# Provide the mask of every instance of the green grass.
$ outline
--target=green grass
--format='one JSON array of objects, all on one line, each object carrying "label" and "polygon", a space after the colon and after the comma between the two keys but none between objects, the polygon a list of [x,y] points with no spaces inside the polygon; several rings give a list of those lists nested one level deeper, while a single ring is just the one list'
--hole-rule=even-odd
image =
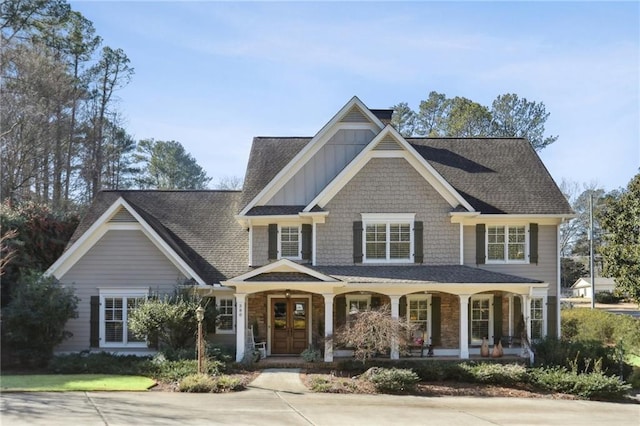
[{"label": "green grass", "polygon": [[99,374],[71,374],[67,375],[3,375],[0,379],[0,391],[74,391],[142,391],[146,390],[155,384],[154,380],[145,377],[137,376],[109,375]]},{"label": "green grass", "polygon": [[640,356],[634,355],[629,355],[627,359],[630,365],[638,367],[640,367]]}]

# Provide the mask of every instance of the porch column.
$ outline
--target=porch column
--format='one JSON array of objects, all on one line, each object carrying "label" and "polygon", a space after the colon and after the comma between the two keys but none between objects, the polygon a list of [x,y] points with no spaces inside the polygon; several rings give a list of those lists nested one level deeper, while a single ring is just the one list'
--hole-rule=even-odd
[{"label": "porch column", "polygon": [[247,327],[245,310],[246,312],[246,298],[247,294],[235,294],[236,306],[236,362],[241,362],[243,359],[245,354],[246,338],[246,331]]},{"label": "porch column", "polygon": [[324,300],[324,319],[325,327],[324,334],[325,338],[324,347],[325,345],[324,354],[324,362],[333,362],[333,324],[334,320],[333,315],[333,310],[334,294],[323,294]]},{"label": "porch column", "polygon": [[523,316],[524,316],[526,331],[527,340],[531,343],[531,297],[528,295],[522,295]]},{"label": "porch column", "polygon": [[468,311],[469,307],[469,301],[470,295],[466,294],[459,295],[460,307],[460,326],[459,335],[460,359],[469,359],[469,329],[468,331],[469,323]]},{"label": "porch column", "polygon": [[[392,319],[397,320],[399,317],[399,301],[401,296],[395,295],[390,296],[391,305],[391,315]],[[390,359],[399,359],[399,350],[398,339],[397,335],[392,337],[390,352]]]}]

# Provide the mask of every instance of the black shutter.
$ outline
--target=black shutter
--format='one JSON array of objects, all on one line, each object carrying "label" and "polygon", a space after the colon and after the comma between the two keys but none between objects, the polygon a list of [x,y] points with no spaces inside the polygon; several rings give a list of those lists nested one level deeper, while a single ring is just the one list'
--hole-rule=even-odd
[{"label": "black shutter", "polygon": [[414,258],[414,263],[423,263],[424,259],[423,248],[423,221],[415,221],[414,224],[414,247],[415,251]]},{"label": "black shutter", "polygon": [[521,335],[524,330],[524,324],[521,322],[523,314],[521,299],[520,295],[515,295],[513,299],[513,308],[514,330],[514,337],[520,339]]},{"label": "black shutter", "polygon": [[90,299],[90,347],[95,348],[100,347],[99,340],[99,334],[100,302],[100,296],[91,296]]},{"label": "black shutter", "polygon": [[372,296],[371,299],[370,303],[370,307],[373,311],[373,309],[378,309],[381,305],[381,298],[378,296]]},{"label": "black shutter", "polygon": [[345,296],[336,296],[335,299],[335,319],[336,323],[335,324],[334,331],[346,323],[346,300]]},{"label": "black shutter", "polygon": [[438,296],[432,296],[431,303],[431,321],[432,319],[431,330],[432,335],[431,338],[431,343],[435,346],[441,345],[441,298]]},{"label": "black shutter", "polygon": [[405,318],[407,314],[407,300],[405,296],[402,296],[399,300],[399,317],[401,318]]},{"label": "black shutter", "polygon": [[547,334],[549,337],[553,337],[557,338],[557,322],[558,318],[557,305],[557,296],[547,296],[547,317],[548,321]]},{"label": "black shutter", "polygon": [[485,224],[476,224],[476,264],[485,264],[485,256],[486,258],[485,249]]},{"label": "black shutter", "polygon": [[502,336],[502,317],[503,313],[502,306],[502,296],[498,295],[495,295],[493,300],[494,306],[493,314],[494,318],[494,344],[497,344],[501,340]]},{"label": "black shutter", "polygon": [[363,259],[362,234],[363,232],[363,225],[362,221],[354,221],[353,224],[353,257],[354,263],[362,263]]},{"label": "black shutter", "polygon": [[538,223],[530,223],[529,228],[530,232],[529,241],[530,248],[529,246],[530,256],[530,263],[538,263]]},{"label": "black shutter", "polygon": [[277,224],[268,224],[268,260],[274,260],[278,258],[278,238],[277,232],[278,234],[278,228]]},{"label": "black shutter", "polygon": [[310,260],[312,253],[312,225],[308,224],[303,224],[301,229],[302,239],[302,260]]}]

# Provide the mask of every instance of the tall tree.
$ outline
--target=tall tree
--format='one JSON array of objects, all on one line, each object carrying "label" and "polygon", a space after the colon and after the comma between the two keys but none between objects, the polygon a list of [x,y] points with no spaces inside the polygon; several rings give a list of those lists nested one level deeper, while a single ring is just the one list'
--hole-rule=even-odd
[{"label": "tall tree", "polygon": [[0,5],[0,30],[5,42],[9,42],[15,36],[21,34],[24,39],[34,32],[50,26],[55,25],[65,19],[70,11],[70,7],[65,0],[4,0]]},{"label": "tall tree", "polygon": [[205,189],[211,179],[197,162],[195,158],[189,154],[178,141],[155,141],[153,138],[139,141],[137,157],[140,163],[142,174],[135,180],[139,187],[145,189]]},{"label": "tall tree", "polygon": [[544,103],[531,102],[524,98],[519,98],[516,94],[512,94],[499,95],[492,103],[491,115],[492,119],[491,124],[491,136],[514,137],[520,137],[528,139],[535,150],[538,151],[557,140],[558,136],[544,136],[545,130],[545,123],[550,115],[546,110]]},{"label": "tall tree", "polygon": [[618,289],[632,297],[636,302],[640,303],[640,172],[630,182],[625,191],[617,196],[607,196],[604,207],[599,213],[600,223],[605,231],[604,238],[605,243],[601,250],[604,260],[605,274],[614,277]]},{"label": "tall tree", "polygon": [[411,109],[405,101],[392,107],[394,111],[392,116],[391,123],[399,133],[405,137],[411,136],[414,132],[415,121],[416,115]]},{"label": "tall tree", "polygon": [[421,101],[418,112],[413,112],[404,101],[394,106],[394,118],[391,123],[405,136],[452,137],[520,137],[528,139],[534,149],[539,150],[556,141],[559,136],[545,136],[545,124],[550,115],[547,111],[544,104],[519,98],[516,94],[506,94],[498,96],[493,102],[491,109],[474,101],[464,97],[447,98],[445,94],[431,91],[426,100]]}]

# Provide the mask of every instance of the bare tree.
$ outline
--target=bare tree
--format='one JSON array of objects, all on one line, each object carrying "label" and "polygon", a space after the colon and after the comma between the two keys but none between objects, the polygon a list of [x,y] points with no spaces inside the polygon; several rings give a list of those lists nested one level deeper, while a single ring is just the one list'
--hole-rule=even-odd
[{"label": "bare tree", "polygon": [[214,189],[227,190],[242,190],[244,178],[240,176],[234,175],[226,175],[219,178],[215,184],[213,185]]}]

